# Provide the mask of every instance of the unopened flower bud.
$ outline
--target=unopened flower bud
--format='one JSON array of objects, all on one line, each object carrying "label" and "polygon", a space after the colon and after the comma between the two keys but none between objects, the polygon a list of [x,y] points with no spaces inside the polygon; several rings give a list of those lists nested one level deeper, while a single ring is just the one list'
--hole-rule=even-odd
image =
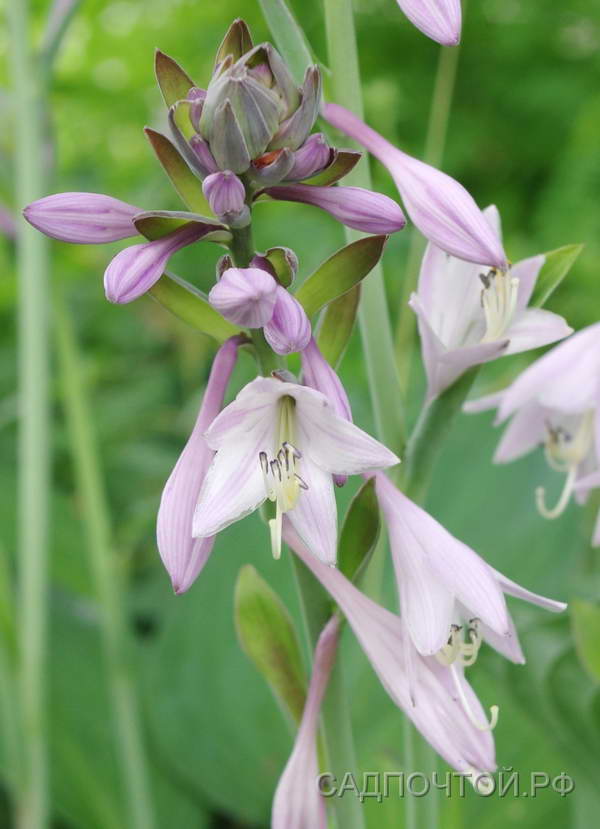
[{"label": "unopened flower bud", "polygon": [[327,166],[331,158],[331,149],[322,133],[317,133],[310,136],[303,145],[293,154],[293,164],[285,177],[289,181],[300,181],[309,177],[315,174]]},{"label": "unopened flower bud", "polygon": [[278,285],[275,305],[271,319],[264,327],[264,335],[272,350],[281,355],[285,355],[301,351],[308,345],[311,335],[311,324],[301,304],[284,288]]},{"label": "unopened flower bud", "polygon": [[219,281],[211,290],[209,294],[209,302],[227,320],[237,325],[250,328],[258,328],[264,326],[272,317],[276,300],[277,283],[270,274],[257,268],[230,268],[224,272]]},{"label": "unopened flower bud", "polygon": [[82,192],[66,192],[45,197],[30,204],[23,211],[24,216],[29,223],[46,235],[59,240],[79,244],[97,244],[111,242],[134,236],[138,233],[133,222],[133,217],[143,211],[138,208],[106,195]]},{"label": "unopened flower bud", "polygon": [[237,227],[248,222],[249,218],[249,210],[245,202],[245,189],[243,184],[235,174],[229,171],[221,171],[208,176],[203,183],[203,191],[214,214],[222,221],[231,226]]}]

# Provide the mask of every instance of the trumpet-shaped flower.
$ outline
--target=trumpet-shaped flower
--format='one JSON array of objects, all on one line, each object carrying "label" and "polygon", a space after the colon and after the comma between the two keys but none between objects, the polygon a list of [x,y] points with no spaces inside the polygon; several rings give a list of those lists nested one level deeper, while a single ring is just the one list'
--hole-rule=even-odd
[{"label": "trumpet-shaped flower", "polygon": [[[590,490],[600,485],[600,323],[596,323],[572,336],[536,361],[503,391],[465,404],[465,411],[474,412],[498,408],[496,423],[501,423],[511,418],[494,456],[495,463],[510,462],[543,445],[548,466],[564,475],[563,489],[555,506],[548,508],[544,487],[537,487],[536,498],[538,509],[545,518],[554,519],[563,513],[573,493],[581,504]],[[600,544],[600,522],[594,533],[594,544]]]},{"label": "trumpet-shaped flower", "polygon": [[[529,592],[499,574],[471,549],[453,536],[431,516],[408,498],[381,472],[375,475],[377,496],[387,524],[402,613],[411,639],[419,653],[428,656],[435,656],[444,664],[474,664],[482,639],[515,663],[524,661],[517,637],[505,603],[504,593],[518,592],[521,598],[555,612],[563,611],[566,605]],[[467,623],[466,631],[462,629],[463,622]]]},{"label": "trumpet-shaped flower", "polygon": [[[430,242],[423,258],[417,293],[411,296],[410,305],[417,315],[428,384],[428,397],[432,399],[448,387],[470,367],[503,356],[539,347],[568,336],[572,331],[563,318],[548,311],[527,306],[545,258],[540,255],[519,262],[507,271],[489,270],[486,266],[473,264],[450,256]],[[490,205],[483,213],[493,230],[500,237],[500,223],[497,209]]]},{"label": "trumpet-shaped flower", "polygon": [[203,568],[213,548],[214,537],[195,539],[192,535],[192,523],[194,511],[203,480],[214,455],[204,437],[204,433],[221,409],[226,388],[237,358],[237,350],[244,338],[238,335],[226,341],[215,356],[199,413],[193,430],[164,488],[157,517],[157,541],[161,558],[170,577],[176,594],[180,594],[188,590]]},{"label": "trumpet-shaped flower", "polygon": [[299,535],[315,555],[333,565],[336,559],[337,517],[332,475],[358,474],[367,470],[390,466],[398,462],[398,458],[384,446],[351,423],[337,415],[327,399],[320,393],[306,387],[272,378],[257,378],[242,389],[234,401],[219,414],[206,432],[207,444],[217,453],[205,479],[194,516],[193,537],[208,537],[247,515],[268,499],[275,504],[275,516],[270,522],[273,554],[278,558],[281,550],[282,515],[286,513]]},{"label": "trumpet-shaped flower", "polygon": [[336,104],[325,104],[321,110],[324,118],[347,135],[353,138],[370,152],[387,168],[395,182],[410,218],[423,235],[436,246],[456,257],[505,271],[508,266],[507,258],[497,233],[492,229],[473,199],[463,186],[449,176],[399,150],[348,110]]},{"label": "trumpet-shaped flower", "polygon": [[460,688],[459,693],[447,668],[432,658],[425,658],[416,652],[406,632],[402,619],[374,602],[354,586],[339,570],[326,566],[316,559],[303,544],[287,519],[284,524],[284,539],[311,570],[341,609],[383,686],[394,702],[399,706],[438,753],[453,767],[484,790],[487,776],[481,774],[495,770],[494,742],[489,729],[479,727],[485,717],[483,709],[461,670],[457,672],[456,680]]},{"label": "trumpet-shaped flower", "polygon": [[312,673],[302,718],[291,755],[280,779],[274,797],[271,822],[271,829],[326,829],[327,823],[325,803],[317,787],[318,773],[317,737],[319,724],[319,712],[335,658],[339,639],[339,619],[335,615],[327,624],[319,636],[314,655]]}]

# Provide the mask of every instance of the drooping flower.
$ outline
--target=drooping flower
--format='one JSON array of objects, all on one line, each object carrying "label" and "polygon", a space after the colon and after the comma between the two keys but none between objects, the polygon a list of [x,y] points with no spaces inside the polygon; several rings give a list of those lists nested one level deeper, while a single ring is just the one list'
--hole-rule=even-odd
[{"label": "drooping flower", "polygon": [[303,714],[292,752],[277,786],[272,807],[271,829],[327,829],[327,820],[325,803],[317,785],[319,771],[317,747],[320,708],[336,655],[339,638],[339,619],[334,615],[320,634],[314,653],[312,673]]},{"label": "drooping flower", "polygon": [[449,764],[483,790],[486,786],[487,775],[496,768],[493,738],[490,730],[478,725],[486,720],[483,708],[461,670],[457,674],[460,694],[456,688],[448,669],[431,657],[425,658],[418,653],[407,635],[402,619],[374,602],[349,581],[339,570],[325,565],[309,553],[286,517],[284,521],[284,540],[309,568],[339,606],[387,693],[412,721],[430,744]]},{"label": "drooping flower", "polygon": [[483,639],[513,662],[524,661],[514,626],[507,611],[504,592],[512,596],[516,590],[520,598],[555,612],[565,610],[565,604],[532,593],[511,582],[492,568],[468,546],[454,537],[430,515],[407,497],[382,473],[375,474],[377,495],[388,529],[402,615],[411,639],[418,652],[426,656],[433,656],[456,672],[455,664],[474,664]]},{"label": "drooping flower", "polygon": [[279,284],[276,289],[276,300],[272,316],[263,329],[265,337],[270,346],[277,354],[284,355],[302,351],[307,345],[311,337],[311,325],[304,309],[297,299]]},{"label": "drooping flower", "polygon": [[[495,463],[511,462],[542,444],[549,467],[564,475],[563,489],[554,508],[547,507],[544,487],[537,487],[536,498],[538,509],[545,518],[554,519],[563,513],[573,493],[581,504],[590,490],[600,484],[598,473],[600,465],[600,322],[576,333],[541,357],[528,368],[506,389],[493,395],[465,404],[465,412],[475,412],[498,408],[497,424],[511,418],[494,456]],[[594,532],[594,544],[600,544],[599,528]]]},{"label": "drooping flower", "polygon": [[427,36],[439,43],[446,46],[456,46],[460,41],[462,18],[461,0],[397,0],[399,6],[410,21]]},{"label": "drooping flower", "polygon": [[507,270],[508,262],[500,240],[487,221],[471,196],[463,186],[449,176],[401,151],[368,126],[350,111],[336,104],[329,103],[322,107],[323,117],[370,152],[387,168],[395,182],[410,218],[423,235],[432,243],[453,256],[475,263],[481,263],[502,271]]},{"label": "drooping flower", "polygon": [[267,499],[275,503],[275,516],[270,522],[273,552],[276,558],[280,556],[282,515],[287,514],[296,530],[314,555],[331,564],[336,561],[337,517],[332,475],[358,474],[367,470],[390,466],[398,462],[398,458],[381,444],[354,425],[339,417],[323,395],[306,387],[272,378],[257,378],[248,384],[216,418],[206,433],[207,444],[217,453],[206,476],[194,517],[193,533],[195,537],[208,537],[252,512]]},{"label": "drooping flower", "polygon": [[349,227],[368,233],[379,234],[390,234],[402,229],[405,224],[404,215],[396,202],[384,195],[361,188],[340,186],[334,187],[315,186],[306,184],[289,184],[265,188],[264,192],[272,198],[278,200],[298,202],[316,206],[328,212],[336,219]]},{"label": "drooping flower", "polygon": [[201,486],[214,454],[205,440],[204,433],[221,409],[227,385],[237,358],[237,349],[244,340],[240,335],[225,341],[215,356],[198,416],[191,434],[163,490],[157,520],[157,542],[162,561],[171,579],[175,593],[180,594],[188,590],[203,568],[213,548],[214,537],[193,538],[192,533],[193,516]]},{"label": "drooping flower", "polygon": [[[448,387],[470,367],[502,356],[536,348],[568,336],[572,331],[563,318],[546,310],[527,307],[545,257],[540,255],[519,262],[505,272],[453,258],[430,242],[423,258],[417,293],[412,295],[409,303],[417,315],[427,378],[429,399],[435,397]],[[501,237],[500,223],[497,209],[492,206],[484,209],[484,216],[496,234]]]}]

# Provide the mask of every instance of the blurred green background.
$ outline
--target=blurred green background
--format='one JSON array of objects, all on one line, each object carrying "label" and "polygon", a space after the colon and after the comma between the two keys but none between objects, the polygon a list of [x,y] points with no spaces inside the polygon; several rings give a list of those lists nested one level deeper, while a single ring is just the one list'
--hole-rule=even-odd
[{"label": "blurred green background", "polygon": [[[272,794],[292,739],[264,683],[238,647],[233,623],[232,592],[240,566],[251,561],[298,616],[290,563],[272,561],[261,522],[254,516],[222,533],[202,577],[187,595],[175,599],[155,549],[155,516],[161,490],[193,423],[215,346],[145,298],[127,307],[110,306],[103,297],[102,272],[120,246],[78,247],[53,244],[52,286],[66,296],[76,329],[110,507],[111,530],[126,588],[126,617],[134,641],[126,656],[141,700],[144,742],[158,827],[266,827]],[[481,206],[495,201],[502,214],[507,251],[513,260],[573,242],[585,242],[583,255],[549,304],[577,329],[599,319],[598,262],[600,251],[600,23],[597,4],[588,0],[469,0],[443,168],[465,184]],[[208,80],[216,46],[232,18],[243,15],[258,41],[268,36],[257,2],[229,0],[84,0],[71,25],[58,58],[50,100],[55,144],[55,179],[49,192],[68,190],[102,191],[144,208],[180,209],[178,200],[148,147],[141,127],[166,128],[166,119],[151,67],[155,46],[176,57],[201,86]],[[444,827],[589,826],[600,805],[600,677],[590,669],[589,646],[573,638],[571,617],[552,618],[513,603],[529,665],[514,669],[485,649],[471,678],[487,704],[499,703],[501,712],[496,734],[499,766],[573,775],[577,789],[567,799],[545,790],[534,799],[470,796],[442,804]],[[50,677],[52,807],[56,827],[79,829],[127,826],[98,626],[98,611],[57,361],[53,356],[52,394],[53,422]],[[507,575],[537,591],[565,600],[580,595],[594,604],[600,596],[597,556],[588,546],[594,512],[572,506],[559,522],[544,522],[534,513],[533,487],[550,479],[540,452],[506,468],[490,466],[497,437],[489,416],[459,418],[439,465],[427,505],[433,514]],[[409,25],[392,0],[358,0],[356,16],[368,121],[409,153],[422,154],[439,48]],[[14,572],[17,415],[15,341],[16,286],[13,242],[0,237],[0,383],[0,547]],[[402,718],[379,686],[350,634],[344,635],[360,769],[402,769]],[[302,276],[343,243],[342,229],[321,212],[277,202],[256,207],[257,246],[290,245],[300,257]],[[13,106],[7,62],[10,38],[4,25],[0,30],[0,202],[13,211]],[[364,365],[357,332],[341,367],[358,425],[373,430]],[[409,239],[407,230],[393,238],[383,259],[390,305],[396,319]],[[205,246],[178,254],[172,268],[203,288],[211,285],[218,251]],[[292,4],[319,58],[326,61],[321,4],[305,0]],[[0,782],[0,826],[10,826],[10,770],[6,750],[11,714],[5,699]],[[403,804],[394,799],[366,805],[370,829],[403,826]],[[532,355],[487,366],[478,383],[482,392],[509,382]],[[252,377],[253,366],[244,356],[237,367],[232,390]],[[418,413],[423,383],[419,369],[409,399],[412,418]],[[373,166],[376,187],[394,197],[394,187],[382,167]],[[42,35],[48,3],[33,2],[35,33]],[[2,628],[10,629],[10,602],[2,608]],[[339,498],[345,505],[354,487],[349,485]]]}]

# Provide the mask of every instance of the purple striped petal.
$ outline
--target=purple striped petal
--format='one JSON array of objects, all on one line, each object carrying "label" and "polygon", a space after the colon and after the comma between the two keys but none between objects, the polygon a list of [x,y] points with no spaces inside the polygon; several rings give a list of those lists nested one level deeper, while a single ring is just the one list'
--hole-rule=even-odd
[{"label": "purple striped petal", "polygon": [[334,616],[323,629],[315,649],[312,673],[302,718],[291,755],[277,786],[274,798],[270,829],[327,829],[327,820],[325,802],[317,787],[318,770],[317,739],[320,709],[335,659],[339,638],[339,619]]},{"label": "purple striped petal", "polygon": [[462,15],[460,0],[397,0],[399,6],[410,21],[426,35],[442,45],[449,46],[455,46],[460,42]]},{"label": "purple striped petal", "polygon": [[49,237],[76,244],[96,244],[113,242],[139,234],[132,221],[134,216],[140,213],[141,209],[106,195],[82,192],[66,192],[45,197],[30,204],[23,211],[24,216],[28,222]]},{"label": "purple striped petal", "polygon": [[274,278],[264,270],[253,267],[244,269],[236,268],[230,268],[225,271],[219,280],[209,293],[209,302],[227,320],[241,326],[251,328],[259,328],[266,324],[272,317],[275,306],[278,286]]},{"label": "purple striped petal", "polygon": [[[115,256],[106,269],[104,277],[105,295],[110,302],[121,304],[133,301],[149,290],[162,275],[169,259],[176,251],[198,240],[207,233],[207,226],[199,223],[190,223],[157,240],[128,247]],[[213,224],[211,230],[217,229]]]},{"label": "purple striped petal", "polygon": [[326,211],[339,221],[347,226],[367,233],[380,234],[388,234],[401,230],[405,224],[405,218],[399,205],[387,196],[357,187],[325,187],[300,184],[269,187],[264,190],[272,199],[298,202],[313,205]]},{"label": "purple striped petal", "polygon": [[264,327],[264,336],[271,347],[277,354],[285,355],[301,351],[305,348],[311,338],[311,327],[310,322],[301,304],[285,289],[278,284],[276,291],[276,301],[271,319]]},{"label": "purple striped petal", "polygon": [[323,115],[331,124],[359,142],[387,167],[401,195],[410,218],[425,237],[443,250],[461,259],[506,270],[508,263],[501,241],[465,188],[449,176],[399,150],[348,110],[336,104],[326,104],[323,108]]},{"label": "purple striped petal", "polygon": [[215,356],[199,413],[190,437],[164,487],[157,518],[157,540],[160,556],[172,582],[175,593],[180,594],[188,590],[203,568],[213,548],[214,537],[196,539],[192,538],[192,527],[193,515],[203,481],[214,454],[207,444],[204,434],[221,409],[226,388],[237,359],[237,350],[243,338],[234,337],[224,343]]},{"label": "purple striped petal", "polygon": [[329,401],[336,414],[352,422],[352,413],[349,400],[341,381],[336,373],[323,356],[315,340],[311,337],[310,341],[301,354],[303,378],[304,384],[322,393]]}]

